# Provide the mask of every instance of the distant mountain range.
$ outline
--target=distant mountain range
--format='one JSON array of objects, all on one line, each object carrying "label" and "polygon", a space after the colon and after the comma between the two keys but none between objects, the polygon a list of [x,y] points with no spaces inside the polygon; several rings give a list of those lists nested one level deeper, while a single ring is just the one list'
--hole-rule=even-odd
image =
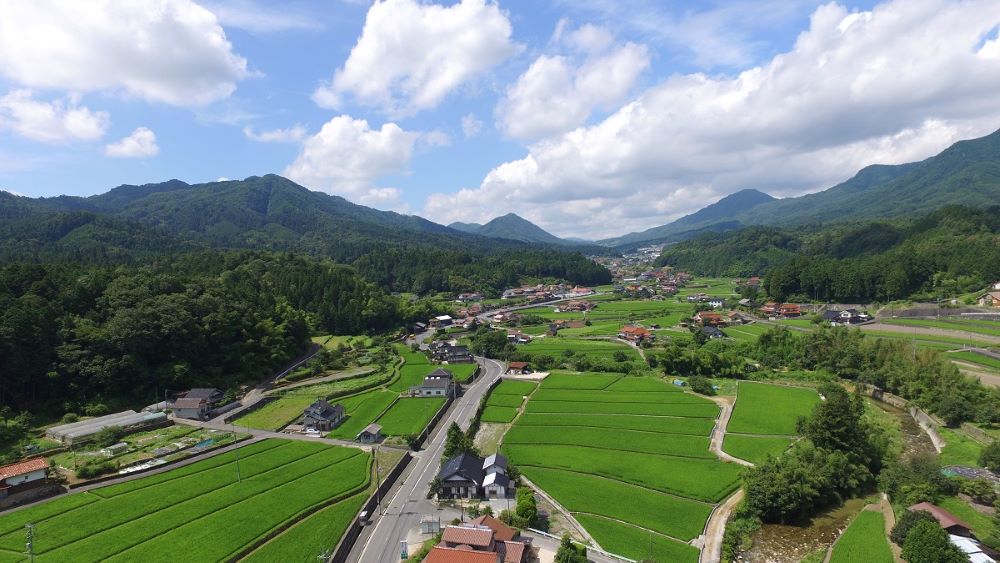
[{"label": "distant mountain range", "polygon": [[725,231],[751,225],[799,225],[814,222],[831,222],[846,220],[880,219],[916,215],[930,212],[950,204],[980,207],[996,204],[1000,199],[1000,130],[985,137],[957,142],[939,154],[920,162],[897,165],[874,165],[864,168],[849,180],[820,192],[792,198],[776,199],[760,191],[749,189],[734,193],[699,211],[670,223],[644,231],[599,241],[604,246],[623,248],[685,240],[707,231]]},{"label": "distant mountain range", "polygon": [[454,222],[447,227],[464,232],[492,238],[505,239],[537,244],[579,246],[581,244],[591,244],[584,241],[562,239],[551,234],[527,220],[513,213],[509,213],[503,216],[497,217],[485,224]]}]

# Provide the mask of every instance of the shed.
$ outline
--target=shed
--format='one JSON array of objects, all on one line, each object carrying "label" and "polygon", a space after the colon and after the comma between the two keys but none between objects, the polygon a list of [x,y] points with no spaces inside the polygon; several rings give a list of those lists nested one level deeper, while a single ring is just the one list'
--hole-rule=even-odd
[{"label": "shed", "polygon": [[940,526],[950,534],[965,537],[974,537],[970,526],[946,510],[938,506],[928,502],[922,502],[911,506],[907,509],[913,511],[925,511],[931,514],[938,522]]},{"label": "shed", "polygon": [[382,440],[382,428],[379,424],[372,423],[367,426],[357,435],[356,440],[361,443],[366,444],[371,444],[376,443]]}]

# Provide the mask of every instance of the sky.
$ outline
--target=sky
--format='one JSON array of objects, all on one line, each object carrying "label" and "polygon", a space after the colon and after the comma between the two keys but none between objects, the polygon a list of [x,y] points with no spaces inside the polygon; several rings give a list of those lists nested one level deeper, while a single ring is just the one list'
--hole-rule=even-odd
[{"label": "sky", "polygon": [[741,189],[755,188],[781,198],[829,188],[868,164],[913,162],[937,153],[957,140],[982,136],[1000,128],[1000,2],[925,0],[825,3],[803,0],[664,1],[630,0],[419,1],[269,0],[15,0],[0,2],[0,189],[26,196],[93,195],[123,184],[143,184],[176,178],[193,183],[277,173],[310,188],[376,208],[420,215],[438,222],[482,222],[513,211],[557,235],[598,239],[664,224]]}]

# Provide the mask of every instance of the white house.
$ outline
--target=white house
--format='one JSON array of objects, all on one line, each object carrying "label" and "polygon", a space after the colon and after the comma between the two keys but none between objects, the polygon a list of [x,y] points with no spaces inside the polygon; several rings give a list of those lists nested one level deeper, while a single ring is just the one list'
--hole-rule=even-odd
[{"label": "white house", "polygon": [[10,494],[29,489],[44,483],[47,476],[48,463],[44,457],[38,457],[11,464],[0,466],[0,499],[6,498]]}]

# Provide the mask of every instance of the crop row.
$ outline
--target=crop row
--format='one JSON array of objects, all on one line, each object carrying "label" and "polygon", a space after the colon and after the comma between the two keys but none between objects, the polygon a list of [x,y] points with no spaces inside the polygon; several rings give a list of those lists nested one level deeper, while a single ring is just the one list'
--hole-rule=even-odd
[{"label": "crop row", "polygon": [[605,550],[639,561],[652,561],[676,563],[696,563],[699,559],[700,551],[694,546],[650,533],[644,530],[619,522],[588,514],[576,514],[575,517]]},{"label": "crop row", "polygon": [[568,401],[614,403],[657,403],[661,404],[674,403],[700,404],[715,405],[710,401],[694,394],[684,393],[657,393],[653,395],[644,391],[625,391],[609,390],[605,391],[558,389],[541,388],[531,399],[539,401]]},{"label": "crop row", "polygon": [[360,509],[367,497],[363,494],[358,494],[323,509],[303,520],[256,550],[242,561],[249,563],[268,563],[276,561],[300,562],[315,561],[324,552],[335,546]]},{"label": "crop row", "polygon": [[581,414],[575,413],[525,413],[518,422],[518,426],[531,427],[570,426],[594,428],[612,428],[671,434],[684,434],[702,436],[709,436],[715,424],[714,420],[705,418],[669,417],[664,416]]},{"label": "crop row", "polygon": [[492,423],[511,423],[516,417],[518,409],[515,407],[497,406],[487,405],[480,418],[481,422]]},{"label": "crop row", "polygon": [[667,382],[661,378],[651,377],[625,377],[616,381],[606,388],[607,391],[626,391],[650,393],[683,393],[682,389]]},{"label": "crop row", "polygon": [[526,413],[584,413],[607,414],[629,414],[708,418],[715,419],[720,409],[713,403],[584,403],[573,401],[544,401],[533,399],[528,404]]},{"label": "crop row", "polygon": [[723,445],[723,451],[735,457],[749,461],[756,464],[763,462],[771,455],[776,456],[780,454],[789,447],[793,440],[785,437],[770,437],[748,436],[727,433]]},{"label": "crop row", "polygon": [[552,426],[543,428],[516,425],[504,436],[504,444],[561,445],[571,445],[622,451],[671,455],[712,459],[716,457],[709,451],[709,441],[708,437],[685,435],[668,435],[630,430],[597,428]]},{"label": "crop row", "polygon": [[605,389],[620,379],[622,375],[613,375],[601,373],[581,373],[577,374],[562,372],[553,372],[542,381],[542,388],[547,389],[555,389],[559,388],[566,389]]},{"label": "crop row", "polygon": [[510,395],[520,397],[530,394],[537,387],[536,383],[529,381],[522,381],[509,379],[505,379],[492,391],[492,395]]}]

